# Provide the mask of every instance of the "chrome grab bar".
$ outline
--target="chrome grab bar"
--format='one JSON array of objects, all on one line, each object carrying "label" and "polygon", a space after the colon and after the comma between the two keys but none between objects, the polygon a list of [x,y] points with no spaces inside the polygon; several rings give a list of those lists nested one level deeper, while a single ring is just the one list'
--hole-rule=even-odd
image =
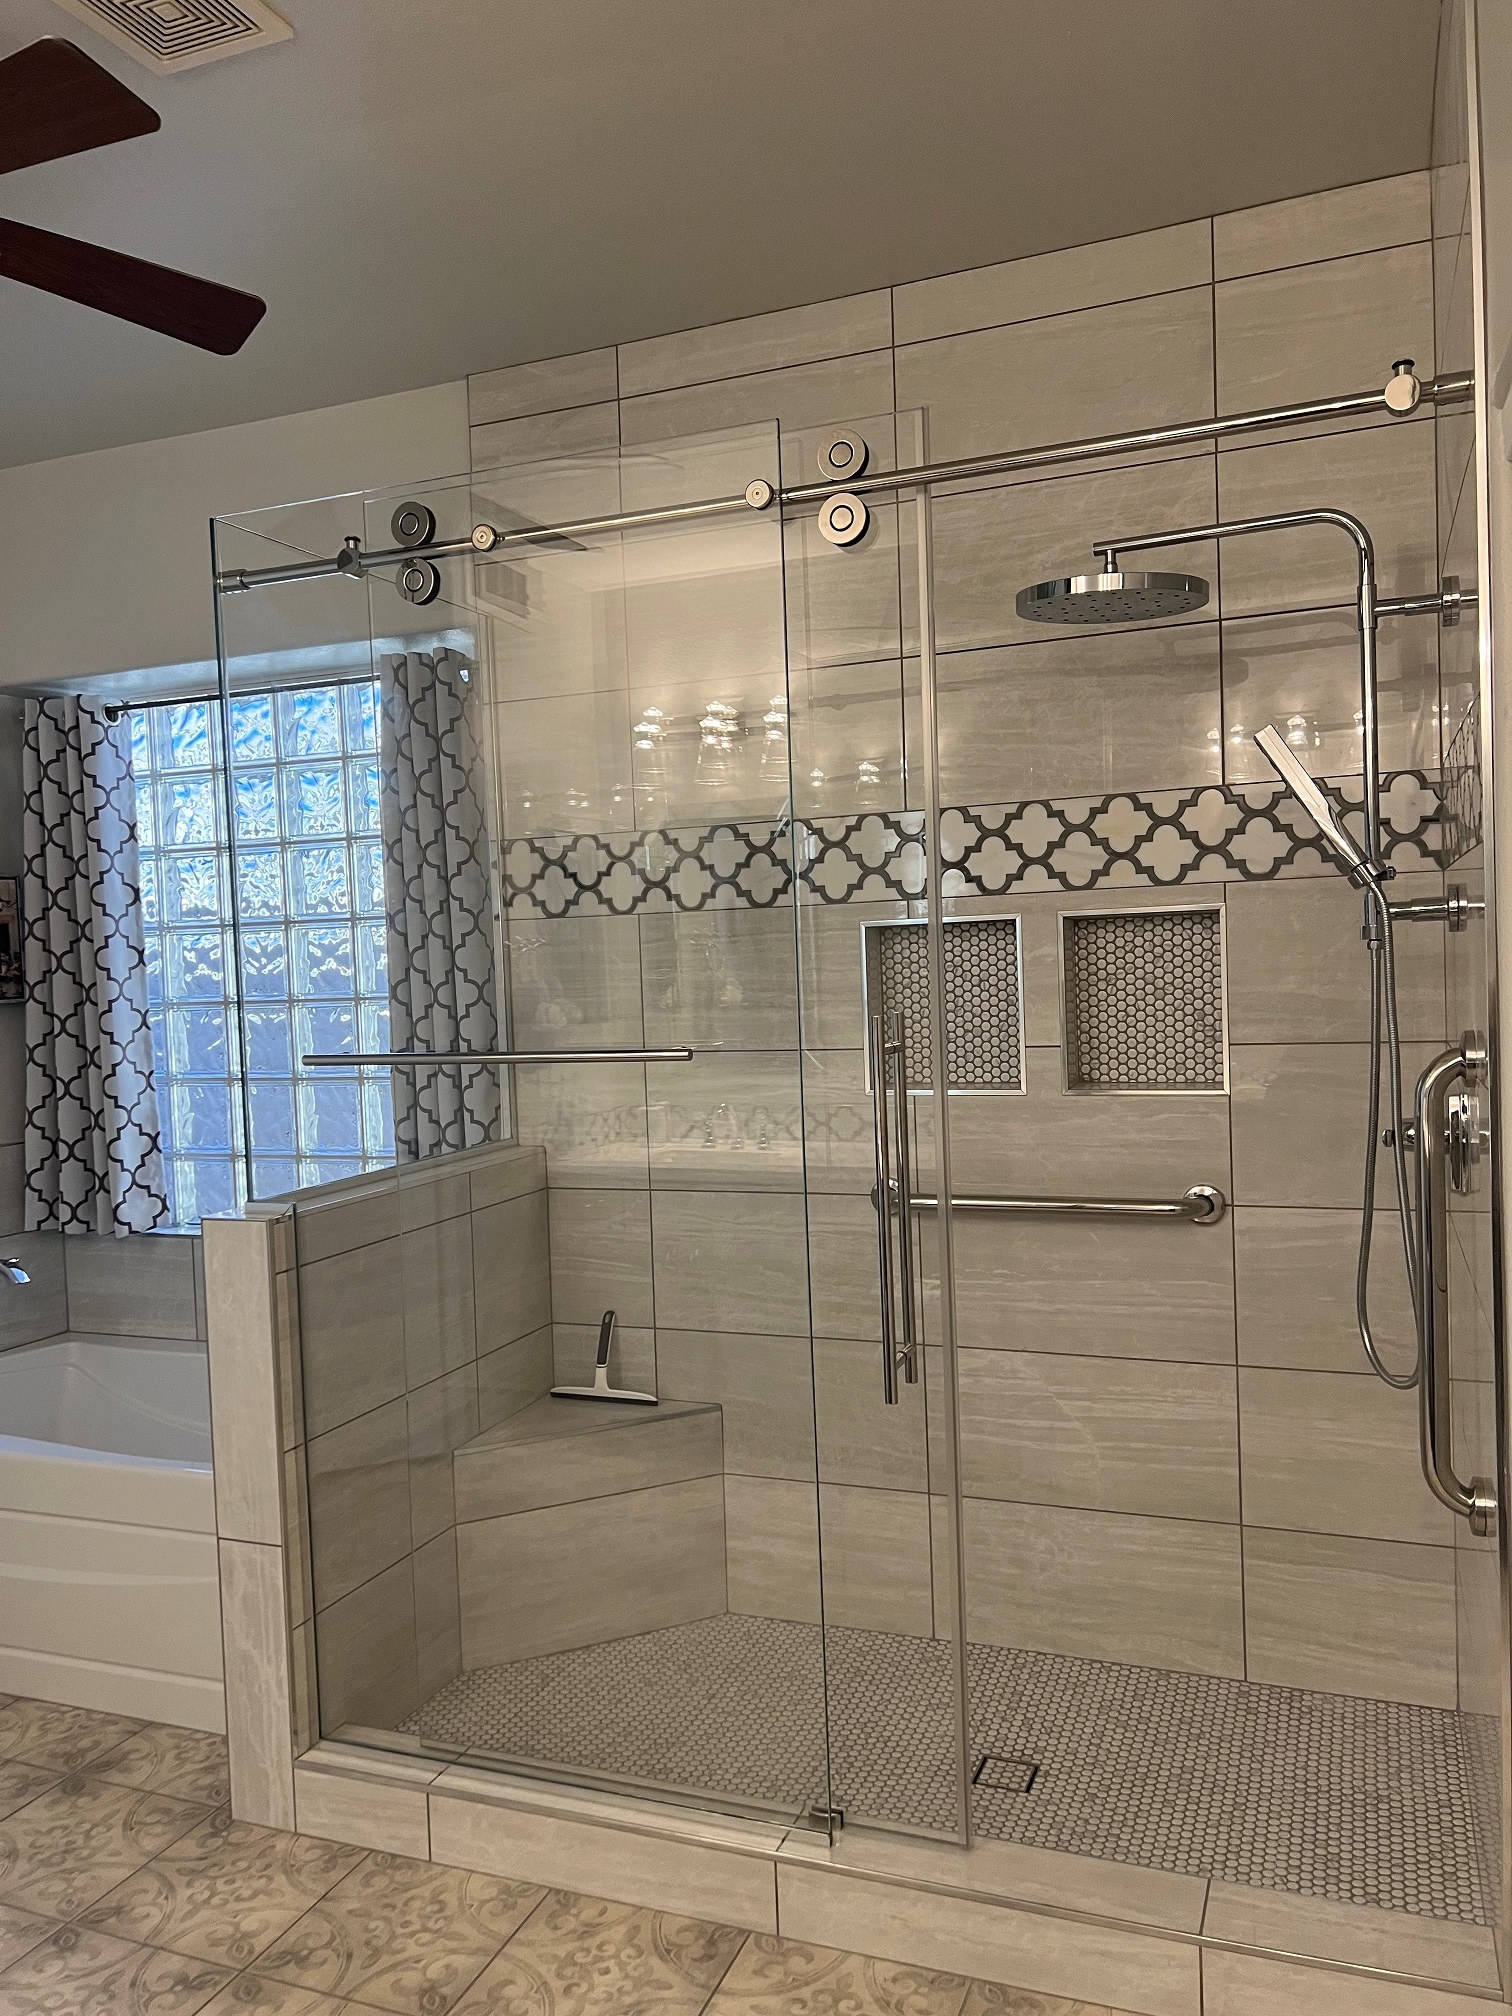
[{"label": "chrome grab bar", "polygon": [[[952,1210],[959,1212],[996,1214],[1145,1219],[1178,1219],[1198,1225],[1215,1225],[1225,1216],[1228,1201],[1222,1191],[1211,1185],[1193,1185],[1177,1200],[1138,1200],[1055,1197],[1002,1197],[956,1196],[952,1201]],[[938,1198],[915,1196],[910,1200],[914,1212],[938,1210]]]},{"label": "chrome grab bar", "polygon": [[502,1065],[523,1063],[568,1064],[683,1062],[693,1060],[694,1050],[686,1046],[656,1049],[641,1048],[586,1050],[465,1052],[398,1051],[367,1053],[312,1053],[301,1056],[301,1066],[314,1068],[401,1067],[446,1064]]},{"label": "chrome grab bar", "polygon": [[1494,1533],[1497,1507],[1493,1480],[1480,1476],[1463,1483],[1453,1467],[1451,1371],[1447,1352],[1449,1303],[1447,1178],[1449,1145],[1448,1098],[1451,1085],[1476,1077],[1476,1066],[1463,1046],[1441,1053],[1427,1065],[1418,1079],[1414,1102],[1417,1191],[1418,1272],[1420,1303],[1417,1314],[1420,1353],[1419,1402],[1420,1450],[1424,1477],[1438,1501],[1468,1521],[1472,1532],[1481,1537]]}]

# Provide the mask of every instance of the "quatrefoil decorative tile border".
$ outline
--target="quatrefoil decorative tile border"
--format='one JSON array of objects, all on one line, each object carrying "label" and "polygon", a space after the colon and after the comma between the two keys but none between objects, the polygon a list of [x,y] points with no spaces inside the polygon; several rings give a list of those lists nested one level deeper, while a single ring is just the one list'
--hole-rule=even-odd
[{"label": "quatrefoil decorative tile border", "polygon": [[[791,901],[795,860],[806,899],[830,904],[918,899],[926,893],[922,811],[863,811],[799,821],[754,820],[611,835],[546,836],[512,841],[504,850],[504,879],[509,913],[541,917],[778,906]],[[1257,783],[947,808],[941,822],[945,896],[955,898],[1024,891],[1179,885],[1335,873],[1304,810],[1277,784]],[[1382,793],[1386,853],[1399,872],[1438,868],[1443,860],[1443,807],[1438,779],[1429,772],[1393,772]],[[1327,788],[1353,831],[1362,831],[1360,779],[1333,780]]]}]

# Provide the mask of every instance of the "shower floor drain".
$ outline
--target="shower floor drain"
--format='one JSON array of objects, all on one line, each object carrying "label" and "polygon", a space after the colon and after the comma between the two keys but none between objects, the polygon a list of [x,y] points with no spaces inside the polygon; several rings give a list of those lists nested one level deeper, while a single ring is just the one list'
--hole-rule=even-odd
[{"label": "shower floor drain", "polygon": [[1033,1788],[1040,1771],[1039,1762],[1021,1757],[982,1753],[972,1774],[972,1784],[984,1789],[1008,1793],[1028,1794]]},{"label": "shower floor drain", "polygon": [[[1481,1869],[1496,1867],[1497,1735],[1488,1720],[1454,1711],[974,1643],[968,1661],[974,1759],[973,1818],[978,1835],[1158,1870],[1485,1925],[1491,1891]],[[457,1753],[542,1764],[803,1812],[818,1803],[844,1807],[848,1819],[953,1833],[957,1823],[951,1647],[935,1639],[811,1625],[732,1613],[594,1646],[460,1674],[402,1726]]]}]

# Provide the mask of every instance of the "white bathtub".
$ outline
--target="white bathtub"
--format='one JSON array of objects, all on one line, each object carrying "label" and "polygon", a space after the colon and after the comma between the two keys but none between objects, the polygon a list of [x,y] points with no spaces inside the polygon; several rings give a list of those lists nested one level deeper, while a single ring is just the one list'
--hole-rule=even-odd
[{"label": "white bathtub", "polygon": [[202,1344],[68,1333],[0,1354],[0,1689],[207,1729],[225,1727],[206,1352]]}]

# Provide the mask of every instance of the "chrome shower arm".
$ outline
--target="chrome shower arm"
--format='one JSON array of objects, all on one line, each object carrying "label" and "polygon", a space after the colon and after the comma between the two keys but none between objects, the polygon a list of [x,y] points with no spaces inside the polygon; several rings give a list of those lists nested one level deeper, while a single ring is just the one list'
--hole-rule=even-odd
[{"label": "chrome shower arm", "polygon": [[1345,533],[1355,546],[1357,562],[1357,618],[1360,637],[1360,673],[1366,833],[1366,853],[1377,868],[1381,866],[1379,715],[1376,637],[1378,613],[1374,547],[1368,528],[1353,514],[1333,507],[1316,508],[1144,533],[1118,539],[1093,541],[1092,548],[1110,573],[1115,571],[1121,553],[1318,525],[1330,526]]}]

